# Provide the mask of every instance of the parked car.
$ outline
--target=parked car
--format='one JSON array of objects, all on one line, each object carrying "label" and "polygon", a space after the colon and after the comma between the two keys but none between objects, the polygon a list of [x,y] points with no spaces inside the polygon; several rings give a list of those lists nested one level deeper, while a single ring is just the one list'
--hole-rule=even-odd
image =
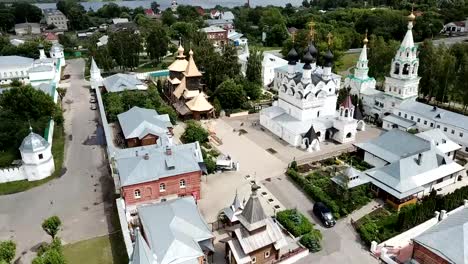
[{"label": "parked car", "polygon": [[314,204],[313,211],[315,215],[319,218],[326,227],[333,227],[336,223],[336,221],[333,216],[330,209],[320,202],[318,202]]},{"label": "parked car", "polygon": [[90,103],[96,103],[96,98],[92,97],[90,100]]},{"label": "parked car", "polygon": [[96,104],[91,104],[91,110],[96,110],[97,108]]}]

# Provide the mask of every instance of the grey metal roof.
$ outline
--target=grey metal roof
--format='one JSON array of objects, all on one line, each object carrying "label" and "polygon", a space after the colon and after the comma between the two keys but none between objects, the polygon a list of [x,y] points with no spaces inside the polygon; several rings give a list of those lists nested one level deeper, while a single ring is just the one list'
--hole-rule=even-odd
[{"label": "grey metal roof", "polygon": [[124,135],[126,139],[133,138],[141,138],[149,134],[161,136],[166,134],[168,130],[167,128],[172,126],[170,119],[168,114],[159,115],[154,109],[147,109],[134,106],[129,110],[125,112],[118,115],[118,119]]},{"label": "grey metal roof", "polygon": [[[172,154],[167,156],[165,148],[152,145],[141,147],[129,148],[120,150],[115,154],[116,166],[120,178],[121,186],[127,186],[145,182],[154,181],[158,179],[191,172],[201,171],[199,164],[203,159],[199,142],[180,145],[176,145],[171,147]],[[169,168],[167,164],[174,165]]]},{"label": "grey metal roof", "polygon": [[[181,263],[191,263],[199,257],[203,255],[203,250],[200,244],[205,245],[207,240],[214,238],[206,223],[200,214],[193,198],[194,197],[185,197],[155,204],[139,207],[138,210],[140,221],[152,251],[156,255],[158,260],[158,264]],[[190,262],[179,262],[183,260]]]},{"label": "grey metal roof", "polygon": [[415,238],[413,240],[422,245],[434,253],[449,261],[451,263],[464,264],[468,264],[468,208],[465,208],[460,211],[452,214],[434,226],[430,228]]},{"label": "grey metal roof", "polygon": [[30,134],[24,138],[21,145],[19,149],[20,149],[21,152],[35,152],[45,150],[49,145],[49,143],[42,137],[31,130]]},{"label": "grey metal roof", "polygon": [[210,26],[215,26],[227,24],[232,24],[233,22],[229,20],[221,19],[207,19],[205,22]]},{"label": "grey metal roof", "polygon": [[34,61],[35,60],[30,58],[19,56],[0,56],[0,69],[5,69],[9,70],[14,67],[19,68],[28,67],[32,67]]},{"label": "grey metal roof", "polygon": [[234,20],[235,18],[234,14],[230,11],[226,11],[221,14],[222,19],[227,20]]},{"label": "grey metal roof", "polygon": [[406,132],[398,129],[393,129],[368,142],[354,144],[355,146],[364,150],[388,162],[392,162],[400,160],[402,158],[426,151],[430,149],[430,142]]},{"label": "grey metal roof", "polygon": [[63,51],[63,47],[62,45],[58,43],[54,43],[51,48],[50,52],[61,52]]},{"label": "grey metal roof", "polygon": [[258,186],[254,183],[252,187],[252,194],[244,207],[243,212],[238,216],[239,220],[244,227],[250,231],[254,230],[265,225],[264,221],[267,217],[257,195]]},{"label": "grey metal roof", "polygon": [[50,65],[39,65],[35,66],[28,71],[30,72],[49,72],[54,70],[54,67]]},{"label": "grey metal roof", "polygon": [[52,84],[50,83],[42,83],[36,87],[34,87],[34,88],[43,92],[47,94],[52,96]]},{"label": "grey metal roof", "polygon": [[139,228],[137,228],[135,234],[135,241],[134,248],[131,260],[131,264],[156,264],[156,258],[151,251],[143,236],[141,234]]},{"label": "grey metal roof", "polygon": [[103,80],[103,84],[108,92],[121,92],[125,90],[137,90],[137,85],[144,85],[141,81],[137,79],[135,75],[125,74],[118,73],[108,77]]},{"label": "grey metal roof", "polygon": [[18,23],[20,24],[15,24],[15,29],[26,28],[30,27],[33,28],[40,29],[40,24],[38,23]]},{"label": "grey metal roof", "polygon": [[202,28],[201,30],[206,33],[223,32],[227,31],[222,28],[215,26],[210,26],[208,27]]},{"label": "grey metal roof", "polygon": [[411,121],[393,114],[390,114],[390,115],[383,117],[382,120],[385,121],[395,124],[404,128],[409,128],[415,125],[417,123],[413,121]]},{"label": "grey metal roof", "polygon": [[254,233],[251,233],[246,229],[242,227],[239,227],[234,231],[244,253],[248,254],[254,251],[262,248],[269,245],[274,245],[275,248],[278,249],[282,248],[287,245],[287,242],[283,235],[279,226],[275,223],[271,217],[268,217],[262,221],[265,223],[265,229]]},{"label": "grey metal roof", "polygon": [[434,121],[438,123],[442,123],[468,130],[468,116],[449,111],[443,109],[418,102],[414,101],[408,101],[400,104],[398,108],[404,111],[411,112],[419,115]]}]

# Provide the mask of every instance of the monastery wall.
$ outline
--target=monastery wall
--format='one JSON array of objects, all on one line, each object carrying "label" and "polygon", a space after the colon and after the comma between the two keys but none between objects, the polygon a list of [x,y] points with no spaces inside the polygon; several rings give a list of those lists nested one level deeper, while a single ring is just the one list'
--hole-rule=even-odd
[{"label": "monastery wall", "polygon": [[25,180],[27,179],[27,175],[25,173],[23,169],[23,167],[15,167],[13,168],[9,168],[1,169],[0,172],[0,183],[2,183],[14,181]]}]

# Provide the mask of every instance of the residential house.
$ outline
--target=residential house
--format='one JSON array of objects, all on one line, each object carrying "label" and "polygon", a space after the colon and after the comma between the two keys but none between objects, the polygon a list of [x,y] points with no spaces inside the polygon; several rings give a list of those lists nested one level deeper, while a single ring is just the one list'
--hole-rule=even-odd
[{"label": "residential house", "polygon": [[118,24],[125,23],[129,23],[129,22],[128,18],[113,18],[112,20],[112,24],[115,24],[113,25]]},{"label": "residential house", "polygon": [[456,21],[445,24],[442,30],[441,29],[441,33],[451,34],[464,33],[468,33],[468,16],[465,21]]},{"label": "residential house", "polygon": [[45,20],[48,26],[49,25],[54,25],[58,30],[63,31],[67,31],[68,29],[68,20],[66,16],[59,10],[55,9],[44,9],[43,11]]},{"label": "residential house", "polygon": [[193,196],[196,200],[200,199],[200,186],[201,176],[205,168],[199,142],[194,143],[162,147],[156,147],[153,145],[122,149],[116,152],[114,160],[116,171],[118,175],[122,198],[123,198],[128,209],[126,209],[131,211],[135,209],[137,205],[152,203],[184,196]]},{"label": "residential house", "polygon": [[384,117],[382,127],[387,130],[395,128],[406,130],[413,128],[423,131],[436,128],[441,130],[446,136],[458,144],[462,147],[461,151],[468,152],[468,116],[449,111],[441,108],[414,101],[410,101],[401,103],[399,107],[394,109],[390,115]]},{"label": "residential house", "polygon": [[157,204],[142,206],[138,208],[138,220],[139,224],[135,230],[135,240],[133,253],[130,260],[130,264],[152,264],[189,263],[195,264],[208,263],[209,257],[214,253],[214,247],[213,245],[214,237],[205,221],[198,210],[195,200],[191,197],[185,197]]},{"label": "residential house", "polygon": [[44,36],[45,40],[46,40],[52,43],[59,43],[59,41],[58,37],[55,33],[49,32],[45,33]]},{"label": "residential house", "polygon": [[229,20],[221,19],[209,19],[205,21],[210,27],[216,27],[221,28],[227,31],[229,35],[233,30],[234,32],[234,26],[233,21]]},{"label": "residential house", "polygon": [[240,47],[245,48],[248,44],[248,39],[241,33],[239,33],[235,31],[230,31],[228,34],[229,43],[237,47]]},{"label": "residential house", "polygon": [[137,78],[135,75],[118,73],[110,76],[104,79],[102,83],[104,87],[107,92],[121,92],[125,90],[147,90],[148,88],[146,84],[139,80]]},{"label": "residential house", "polygon": [[[397,209],[405,205],[416,203],[417,199],[430,194],[431,190],[436,190],[452,184],[458,180],[459,176],[464,175],[464,167],[455,162],[442,151],[439,148],[443,147],[434,143],[423,138],[428,135],[417,136],[397,129],[393,129],[372,140],[362,143],[354,144],[363,160],[374,167],[351,177],[346,178],[350,183],[349,188],[363,184],[371,183],[371,190],[390,204]],[[360,181],[354,184],[353,181]]]},{"label": "residential house", "polygon": [[222,28],[215,26],[211,26],[203,28],[202,27],[201,31],[206,33],[207,35],[208,40],[215,46],[223,46],[223,45],[228,43],[228,39],[227,34],[228,36],[228,31]]},{"label": "residential house", "polygon": [[37,35],[41,33],[40,23],[19,23],[19,24],[15,24],[15,29],[14,27],[15,33],[15,34],[20,36],[27,35]]},{"label": "residential house", "polygon": [[417,136],[431,142],[431,144],[434,144],[439,150],[450,158],[454,160],[455,160],[456,154],[461,148],[461,146],[448,138],[440,129],[430,129],[432,130],[427,130],[423,132],[417,133],[416,136]]},{"label": "residential house", "polygon": [[226,253],[227,263],[232,264],[240,264],[255,263],[257,264],[272,263],[279,260],[281,255],[281,249],[286,247],[288,243],[279,226],[272,218],[266,215],[260,201],[257,193],[259,186],[254,183],[252,186],[252,192],[250,197],[243,209],[241,213],[237,215],[238,224],[230,228],[230,238],[222,242],[226,242]]},{"label": "residential house", "polygon": [[160,146],[172,145],[172,124],[168,115],[169,114],[159,114],[153,109],[147,109],[134,106],[129,110],[118,115],[118,120],[124,136],[127,147],[133,147],[150,145],[154,145],[156,144]]},{"label": "residential house", "polygon": [[220,18],[221,14],[221,11],[220,11],[216,9],[212,9],[210,12],[210,18],[212,19],[216,19]]},{"label": "residential house", "polygon": [[214,109],[212,105],[208,102],[206,94],[203,92],[203,88],[201,81],[202,73],[199,71],[193,58],[193,51],[190,49],[188,62],[184,53],[184,48],[180,45],[178,49],[178,54],[175,61],[168,67],[169,71],[169,77],[164,86],[164,94],[169,101],[183,119],[192,118],[197,119],[213,117]]}]

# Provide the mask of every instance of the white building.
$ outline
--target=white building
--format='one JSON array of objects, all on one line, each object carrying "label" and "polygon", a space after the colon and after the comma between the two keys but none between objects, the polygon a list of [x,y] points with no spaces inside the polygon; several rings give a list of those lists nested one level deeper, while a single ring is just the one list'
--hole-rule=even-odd
[{"label": "white building", "polygon": [[41,33],[40,23],[21,23],[19,24],[15,24],[15,34],[20,36],[27,35],[36,35]]},{"label": "white building", "polygon": [[30,84],[34,86],[37,86],[44,83],[49,83],[53,81],[57,81],[60,77],[60,67],[65,64],[65,59],[63,53],[63,48],[59,43],[53,45],[50,52],[52,58],[48,58],[45,53],[43,45],[39,45],[40,58],[35,60],[30,58],[18,56],[0,56],[0,84],[9,84],[13,80],[18,80],[26,84]]},{"label": "white building", "polygon": [[270,53],[264,53],[263,55],[262,68],[262,78],[264,87],[268,86],[272,86],[275,76],[275,68],[282,67],[288,65],[288,61]]},{"label": "white building", "polygon": [[446,34],[455,33],[467,33],[468,31],[468,16],[465,21],[459,21],[451,22],[447,24],[445,24],[441,32],[442,33],[448,33]]},{"label": "white building", "polygon": [[68,21],[67,17],[59,10],[55,9],[44,9],[43,11],[45,20],[46,20],[47,25],[53,25],[58,29],[63,31],[67,31],[68,29],[68,24],[67,26]]},{"label": "white building", "polygon": [[300,146],[308,151],[320,150],[320,142],[329,139],[333,139],[341,143],[350,142],[354,140],[357,130],[362,130],[366,127],[363,121],[354,119],[354,116],[360,116],[359,109],[354,107],[349,96],[341,104],[338,113],[336,109],[337,97],[336,92],[340,85],[341,76],[332,75],[331,70],[333,63],[333,55],[330,50],[324,56],[325,63],[323,67],[316,67],[316,57],[318,53],[315,46],[311,44],[302,60],[304,64],[302,73],[295,72],[297,53],[293,48],[288,55],[288,74],[282,79],[278,102],[274,102],[272,107],[264,109],[260,112],[260,124],[293,146]]},{"label": "white building", "polygon": [[[415,203],[417,199],[430,194],[431,190],[436,190],[452,184],[457,181],[459,176],[465,176],[464,167],[453,161],[454,154],[449,145],[446,146],[438,145],[436,141],[430,141],[425,139],[430,134],[414,135],[397,129],[393,129],[370,141],[356,144],[355,145],[363,155],[364,161],[375,167],[364,171],[360,172],[347,180],[349,188],[371,182],[371,189],[381,197],[398,209],[402,206],[411,203]],[[334,178],[335,183],[338,177],[348,176],[343,175]],[[445,153],[452,153],[449,158]],[[435,134],[438,132],[430,132]]]},{"label": "white building", "polygon": [[414,42],[412,32],[413,22],[415,17],[412,13],[409,17],[408,29],[404,38],[392,61],[391,65],[390,76],[385,77],[384,87],[384,91],[377,90],[375,87],[375,79],[368,76],[367,43],[367,38],[364,39],[364,45],[362,50],[354,73],[345,79],[345,87],[351,87],[351,94],[356,94],[362,99],[365,115],[370,116],[377,120],[390,113],[403,102],[416,100],[418,93],[418,87],[420,78],[417,73],[419,65],[419,60],[417,57],[417,47]]},{"label": "white building", "polygon": [[90,77],[91,87],[92,89],[96,89],[103,85],[103,79],[101,75],[101,71],[96,64],[94,58],[92,58],[90,72]]}]

